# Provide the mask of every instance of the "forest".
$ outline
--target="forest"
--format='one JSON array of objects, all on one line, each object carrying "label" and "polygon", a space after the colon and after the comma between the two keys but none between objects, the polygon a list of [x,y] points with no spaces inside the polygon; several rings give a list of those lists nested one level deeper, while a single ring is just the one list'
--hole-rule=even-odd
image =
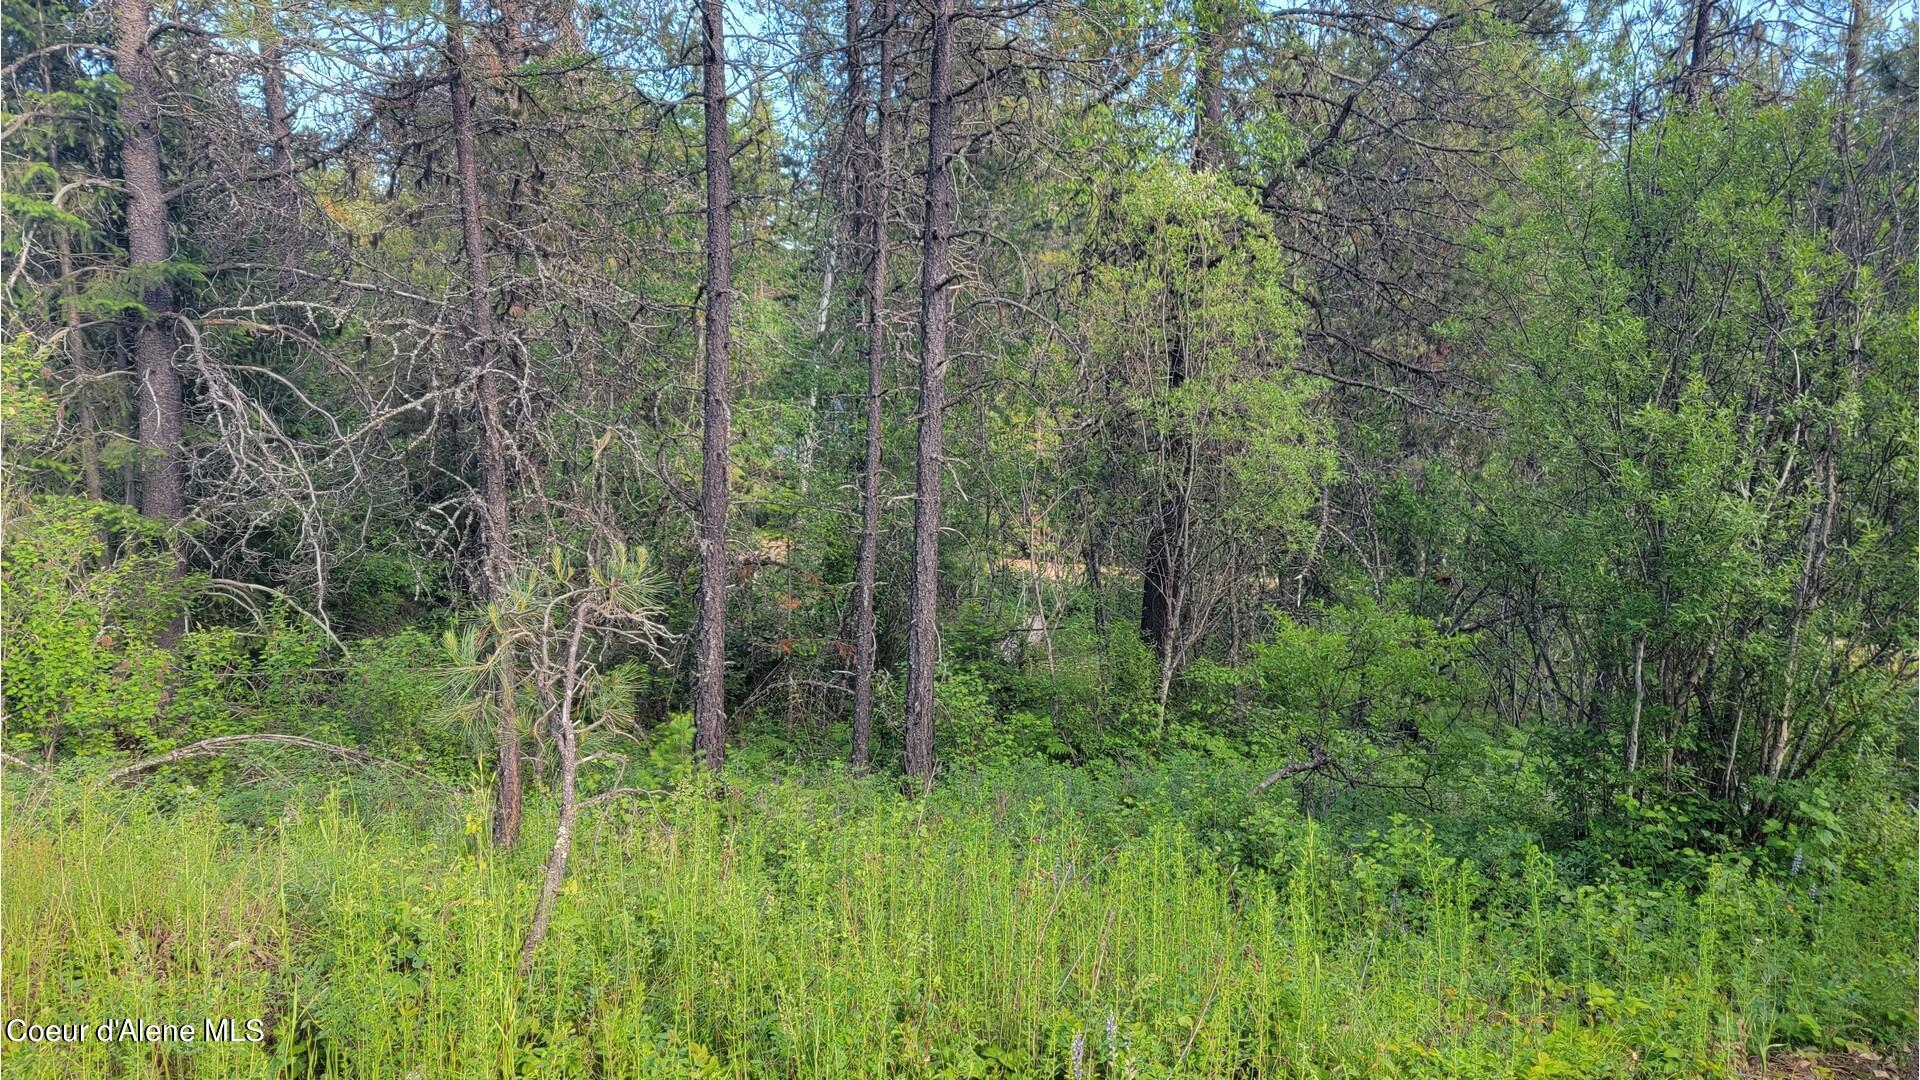
[{"label": "forest", "polygon": [[1916,17],[1874,0],[485,0],[4,0],[0,66],[0,456],[0,1060],[9,1078],[1895,1077],[1915,1068],[1920,816]]}]

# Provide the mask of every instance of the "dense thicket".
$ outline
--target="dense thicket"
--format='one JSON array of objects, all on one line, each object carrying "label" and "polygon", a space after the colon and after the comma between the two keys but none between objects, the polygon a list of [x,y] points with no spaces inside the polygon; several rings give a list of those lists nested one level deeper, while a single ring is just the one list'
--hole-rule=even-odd
[{"label": "dense thicket", "polygon": [[1499,0],[1278,9],[1241,0],[779,3],[748,9],[538,0],[386,6],[304,0],[5,0],[5,751],[31,769],[260,731],[302,736],[495,790],[494,839],[514,844],[525,791],[553,792],[558,822],[527,958],[545,930],[580,810],[600,794],[660,782],[685,755],[745,772],[838,762],[923,784],[1024,758],[1121,770],[1174,760],[1260,777],[1259,798],[1362,830],[1396,813],[1513,831],[1572,862],[1700,880],[1720,855],[1841,876],[1853,818],[1911,795],[1916,670],[1914,25],[1870,2],[1579,6]]}]

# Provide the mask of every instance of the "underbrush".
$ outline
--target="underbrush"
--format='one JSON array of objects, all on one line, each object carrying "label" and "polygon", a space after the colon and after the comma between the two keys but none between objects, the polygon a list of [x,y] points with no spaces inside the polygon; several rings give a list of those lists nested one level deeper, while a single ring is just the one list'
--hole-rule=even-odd
[{"label": "underbrush", "polygon": [[740,780],[719,799],[683,793],[589,810],[552,933],[529,977],[514,970],[552,809],[534,807],[525,844],[503,858],[486,847],[484,793],[438,798],[334,790],[237,802],[189,792],[110,793],[83,779],[9,787],[5,834],[4,1015],[39,1022],[264,1020],[263,1042],[0,1044],[8,1077],[928,1076],[1663,1077],[1724,1075],[1772,1045],[1905,1044],[1913,1038],[1915,865],[1910,853],[1852,877],[1762,876],[1735,859],[1716,859],[1696,886],[1571,883],[1536,847],[1488,860],[1452,856],[1429,828],[1406,820],[1341,841],[1309,819],[1275,812],[1258,861],[1224,853],[1174,817],[1121,822],[1063,768],[1055,785],[958,779],[924,801],[904,799],[877,782]]}]

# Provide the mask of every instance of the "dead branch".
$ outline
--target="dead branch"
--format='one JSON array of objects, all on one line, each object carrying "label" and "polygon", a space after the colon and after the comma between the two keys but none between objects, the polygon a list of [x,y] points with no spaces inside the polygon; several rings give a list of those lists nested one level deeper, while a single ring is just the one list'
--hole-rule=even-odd
[{"label": "dead branch", "polygon": [[665,790],[630,787],[621,787],[608,790],[582,801],[581,809],[589,809],[620,797],[633,796],[657,797],[667,794]]},{"label": "dead branch", "polygon": [[408,772],[416,772],[406,766],[380,758],[362,751],[293,735],[262,733],[215,737],[188,744],[115,770],[106,777],[108,782],[116,783],[163,766],[190,759],[215,755],[233,747],[258,743],[269,743],[299,747],[333,755],[361,765],[391,768]]},{"label": "dead branch", "polygon": [[0,751],[0,761],[9,766],[24,769],[38,776],[46,776],[46,770],[12,754]]},{"label": "dead branch", "polygon": [[1315,748],[1308,760],[1289,763],[1269,774],[1249,792],[1249,796],[1258,796],[1275,784],[1296,775],[1316,771],[1330,764],[1330,759],[1324,750]]}]

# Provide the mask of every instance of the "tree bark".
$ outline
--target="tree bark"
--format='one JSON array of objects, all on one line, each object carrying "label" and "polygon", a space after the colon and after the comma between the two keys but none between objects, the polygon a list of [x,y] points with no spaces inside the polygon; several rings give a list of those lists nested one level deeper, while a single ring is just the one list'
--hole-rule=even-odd
[{"label": "tree bark", "polygon": [[921,325],[914,551],[909,607],[905,772],[925,785],[930,783],[933,769],[934,689],[938,644],[937,625],[938,552],[947,341],[950,317],[949,272],[949,236],[954,206],[953,178],[950,167],[954,135],[951,64],[954,0],[931,0],[928,146],[921,277]]},{"label": "tree bark", "polygon": [[1708,33],[1710,25],[1713,0],[1694,0],[1692,13],[1693,17],[1689,48],[1689,58],[1681,80],[1685,100],[1689,106],[1697,105],[1703,88],[1708,51]]},{"label": "tree bark", "polygon": [[[497,335],[488,281],[487,246],[482,215],[477,141],[466,62],[465,32],[456,8],[447,28],[449,82],[468,297],[469,343],[476,369],[476,393],[481,419],[481,456],[486,598],[491,601],[501,598],[511,572],[510,516],[506,471],[506,434],[494,361]],[[508,847],[518,839],[523,813],[521,749],[516,700],[517,677],[510,647],[502,642],[496,705],[497,764],[493,834],[495,844]]]},{"label": "tree bark", "polygon": [[557,823],[531,925],[523,944],[519,970],[523,976],[530,970],[535,953],[548,931],[554,904],[564,882],[580,806],[578,795],[578,773],[580,762],[577,731],[573,721],[573,704],[578,688],[580,650],[587,623],[595,613],[592,605],[584,600],[573,614],[561,683],[555,732],[559,755],[560,803]]},{"label": "tree bark", "polygon": [[[1164,438],[1163,465],[1173,473],[1160,490],[1145,548],[1140,625],[1143,638],[1152,645],[1164,671],[1172,666],[1185,585],[1185,554],[1188,524],[1191,446],[1185,434],[1177,426]],[[1171,397],[1183,386],[1187,373],[1187,347],[1186,328],[1177,329],[1169,358],[1167,392]]]},{"label": "tree bark", "polygon": [[[892,130],[890,105],[893,70],[892,0],[875,0],[872,20],[879,33],[879,62],[871,103],[876,125],[862,196],[869,259],[864,283],[867,375],[865,410],[865,449],[861,487],[861,528],[858,546],[854,596],[855,634],[852,753],[854,770],[863,773],[870,767],[873,683],[877,649],[874,606],[880,503],[879,484],[882,465],[886,344],[883,335],[888,266],[887,224]],[[849,0],[849,39],[854,39],[856,0]],[[858,70],[857,60],[849,72]]]},{"label": "tree bark", "polygon": [[1636,643],[1634,670],[1634,696],[1625,756],[1625,769],[1629,779],[1629,793],[1634,791],[1631,781],[1633,775],[1638,768],[1643,709],[1645,697],[1644,669],[1646,642],[1644,635]]},{"label": "tree bark", "polygon": [[1196,69],[1196,84],[1199,97],[1193,140],[1193,164],[1196,171],[1221,166],[1225,151],[1220,141],[1224,118],[1223,70],[1229,34],[1227,0],[1201,0],[1196,6],[1196,35],[1199,52]]},{"label": "tree bark", "polygon": [[143,459],[140,510],[171,527],[185,514],[185,471],[182,453],[183,403],[180,378],[175,363],[176,339],[173,321],[177,298],[164,268],[171,258],[167,201],[161,168],[159,103],[162,92],[159,72],[148,46],[153,29],[147,0],[114,0],[112,9],[117,73],[128,84],[117,105],[123,130],[122,173],[127,195],[127,239],[129,266],[141,283],[141,311],[132,319],[139,439]]},{"label": "tree bark", "polygon": [[707,200],[706,225],[707,264],[701,496],[698,527],[701,569],[695,633],[695,756],[713,770],[721,769],[725,754],[725,597],[727,564],[725,542],[729,488],[729,332],[731,309],[731,172],[728,128],[723,8],[721,0],[703,0],[703,88]]},{"label": "tree bark", "polygon": [[[1175,470],[1174,480],[1161,490],[1145,545],[1140,623],[1142,637],[1153,646],[1162,671],[1162,700],[1177,663],[1177,639],[1186,590],[1191,445],[1177,426],[1165,439],[1164,458]],[[1203,1],[1195,9],[1195,28],[1199,45],[1195,76],[1198,102],[1191,152],[1191,167],[1196,173],[1220,166],[1223,153],[1219,135],[1224,115],[1223,67],[1228,36],[1225,12]],[[1188,327],[1176,327],[1168,364],[1168,395],[1178,393],[1188,374]]]},{"label": "tree bark", "polygon": [[286,232],[282,236],[281,265],[287,269],[295,269],[301,250],[297,226],[299,209],[297,184],[291,150],[292,142],[291,114],[286,95],[283,45],[277,42],[265,48],[262,63],[263,98],[271,143],[270,157],[273,167],[281,221],[276,224]]}]

